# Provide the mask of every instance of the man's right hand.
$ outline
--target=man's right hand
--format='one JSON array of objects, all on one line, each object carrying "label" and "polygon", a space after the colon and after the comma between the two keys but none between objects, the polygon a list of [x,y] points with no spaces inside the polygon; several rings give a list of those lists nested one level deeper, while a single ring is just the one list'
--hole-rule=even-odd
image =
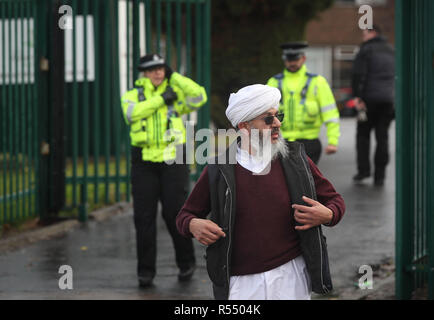
[{"label": "man's right hand", "polygon": [[193,235],[200,243],[208,246],[212,244],[217,241],[221,237],[225,237],[226,235],[220,227],[216,224],[210,220],[206,219],[193,218],[190,222],[189,227],[190,231]]}]

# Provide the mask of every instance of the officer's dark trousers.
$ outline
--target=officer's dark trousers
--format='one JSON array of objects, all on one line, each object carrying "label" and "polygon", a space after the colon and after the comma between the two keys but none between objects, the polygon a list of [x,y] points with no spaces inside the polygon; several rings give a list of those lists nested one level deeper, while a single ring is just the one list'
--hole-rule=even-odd
[{"label": "officer's dark trousers", "polygon": [[155,276],[156,270],[156,249],[157,245],[156,240],[157,233],[156,226],[156,218],[159,199],[162,205],[162,215],[168,230],[172,238],[175,250],[177,268],[186,269],[191,265],[195,263],[195,258],[192,240],[182,237],[178,232],[175,223],[176,216],[185,202],[188,194],[189,172],[186,164],[178,164],[168,165],[165,163],[156,163],[143,161],[140,148],[132,147],[132,166],[131,170],[132,186],[132,191],[134,207],[134,220],[136,232],[138,267],[137,271],[139,276]]},{"label": "officer's dark trousers", "polygon": [[322,145],[319,139],[305,140],[307,139],[301,139],[297,141],[303,144],[305,148],[306,153],[313,162],[317,165],[319,161],[322,151]]},{"label": "officer's dark trousers", "polygon": [[356,141],[358,174],[369,175],[371,174],[370,158],[370,138],[371,130],[375,129],[376,145],[374,160],[375,167],[374,178],[377,181],[382,181],[385,177],[385,170],[389,160],[389,138],[388,131],[394,116],[393,104],[389,103],[384,104],[368,104],[367,121],[362,122],[358,121],[357,126]]}]

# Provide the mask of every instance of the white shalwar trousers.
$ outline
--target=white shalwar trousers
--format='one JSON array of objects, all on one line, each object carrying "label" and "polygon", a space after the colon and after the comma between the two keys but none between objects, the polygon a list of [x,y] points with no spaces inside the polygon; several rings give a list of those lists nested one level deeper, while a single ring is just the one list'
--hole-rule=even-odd
[{"label": "white shalwar trousers", "polygon": [[311,283],[304,259],[301,255],[296,258],[274,269],[261,273],[248,275],[234,276],[230,276],[230,281],[229,300],[311,300]]}]

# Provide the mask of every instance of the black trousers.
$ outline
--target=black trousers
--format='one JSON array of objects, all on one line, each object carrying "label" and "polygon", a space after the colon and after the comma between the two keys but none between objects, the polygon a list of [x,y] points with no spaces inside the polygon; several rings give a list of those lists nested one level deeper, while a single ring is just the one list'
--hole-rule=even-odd
[{"label": "black trousers", "polygon": [[136,232],[136,238],[138,265],[137,270],[138,276],[155,276],[156,270],[157,237],[156,220],[158,202],[161,201],[162,207],[162,215],[168,230],[171,236],[175,250],[176,265],[181,269],[185,269],[195,263],[195,257],[192,239],[184,238],[178,233],[175,222],[177,215],[184,203],[188,195],[189,171],[186,164],[178,164],[168,165],[165,163],[155,163],[142,160],[141,152],[141,148],[132,147],[132,165],[131,172],[134,213],[134,220]]},{"label": "black trousers", "polygon": [[307,140],[305,139],[296,140],[303,144],[305,148],[306,153],[313,162],[317,165],[321,156],[322,150],[322,145],[320,140],[318,139]]},{"label": "black trousers", "polygon": [[394,108],[392,103],[385,103],[383,104],[367,104],[367,121],[362,122],[360,121],[357,122],[356,145],[357,153],[357,165],[359,174],[370,175],[371,173],[370,156],[370,140],[371,130],[375,129],[376,145],[374,160],[375,169],[374,172],[374,180],[383,180],[385,177],[385,171],[386,167],[389,162],[389,135],[388,133],[391,122],[394,117]]}]

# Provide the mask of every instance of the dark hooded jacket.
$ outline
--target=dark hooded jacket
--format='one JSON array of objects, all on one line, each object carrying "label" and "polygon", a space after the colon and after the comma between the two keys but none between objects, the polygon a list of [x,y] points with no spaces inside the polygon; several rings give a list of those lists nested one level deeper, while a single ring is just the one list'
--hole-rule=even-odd
[{"label": "dark hooded jacket", "polygon": [[385,38],[378,36],[362,44],[353,64],[352,77],[352,88],[354,97],[358,97],[367,103],[369,109],[370,104],[394,103],[394,84],[395,70],[394,49],[386,42]]}]

